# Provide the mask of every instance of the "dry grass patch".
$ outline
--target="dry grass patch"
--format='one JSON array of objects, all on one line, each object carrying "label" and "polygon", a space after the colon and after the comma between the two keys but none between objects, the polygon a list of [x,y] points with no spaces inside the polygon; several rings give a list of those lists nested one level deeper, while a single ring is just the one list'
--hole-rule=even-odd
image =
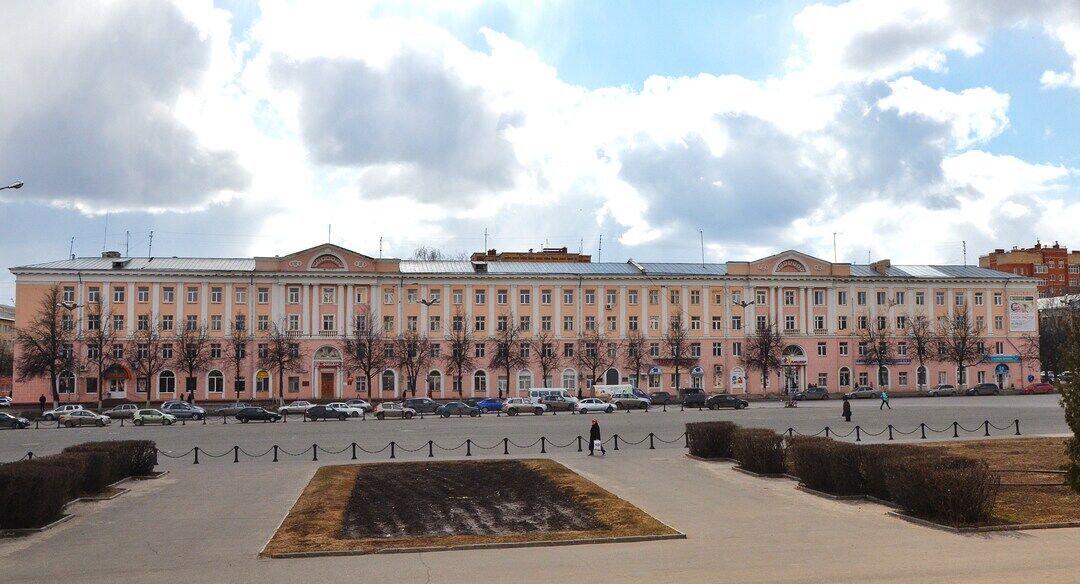
[{"label": "dry grass patch", "polygon": [[264,550],[263,556],[374,553],[403,550],[526,545],[533,544],[681,537],[680,533],[553,460],[531,460],[392,463],[328,466],[319,469]]},{"label": "dry grass patch", "polygon": [[[1064,477],[1060,474],[1020,473],[1000,473],[1003,485],[1000,490],[993,510],[994,524],[1038,524],[1080,521],[1080,496],[1067,486],[1005,486],[1006,483],[1042,484],[1063,482]],[[988,464],[991,470],[1061,470],[1067,462],[1064,438],[1019,438],[970,441],[946,442],[919,445],[924,448],[932,448],[946,454],[982,460]]]}]

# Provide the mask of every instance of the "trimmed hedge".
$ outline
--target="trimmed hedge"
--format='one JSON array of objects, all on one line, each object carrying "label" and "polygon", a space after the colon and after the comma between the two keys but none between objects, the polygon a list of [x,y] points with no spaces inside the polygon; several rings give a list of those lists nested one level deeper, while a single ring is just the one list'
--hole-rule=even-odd
[{"label": "trimmed hedge", "polygon": [[991,472],[984,461],[953,457],[922,458],[916,457],[902,457],[886,463],[886,481],[896,503],[906,511],[917,516],[958,526],[983,523],[990,519],[1000,486],[1000,477]]},{"label": "trimmed hedge", "polygon": [[781,474],[785,472],[784,459],[783,437],[779,434],[772,430],[760,428],[737,428],[732,437],[732,448],[733,456],[743,469],[761,474]]},{"label": "trimmed hedge", "polygon": [[690,454],[703,458],[732,458],[732,438],[738,427],[735,423],[727,421],[710,421],[702,422],[686,423],[687,442]]},{"label": "trimmed hedge", "polygon": [[66,453],[91,452],[104,452],[107,456],[109,471],[109,484],[133,476],[144,476],[152,473],[157,463],[157,453],[154,441],[142,440],[122,440],[120,441],[110,441],[90,442],[68,447],[61,452]]},{"label": "trimmed hedge", "polygon": [[893,501],[894,497],[890,490],[886,472],[887,464],[893,461],[909,458],[929,458],[939,456],[929,449],[913,445],[898,445],[877,444],[858,447],[857,456],[858,470],[865,494],[881,500]]},{"label": "trimmed hedge", "polygon": [[0,507],[0,528],[5,529],[30,528],[40,527],[58,519],[65,504],[70,500],[75,476],[71,470],[52,465],[28,463],[14,463],[0,466],[0,499],[3,503]]}]

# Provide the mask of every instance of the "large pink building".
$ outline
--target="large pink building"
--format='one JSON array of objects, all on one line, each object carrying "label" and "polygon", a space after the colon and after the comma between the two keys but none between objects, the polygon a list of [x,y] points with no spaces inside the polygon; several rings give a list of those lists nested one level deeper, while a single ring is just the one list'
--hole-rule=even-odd
[{"label": "large pink building", "polygon": [[[636,262],[600,263],[560,250],[507,255],[490,252],[462,261],[417,261],[374,258],[327,243],[286,256],[245,258],[103,257],[77,258],[11,268],[16,277],[17,327],[29,322],[47,288],[59,284],[80,338],[87,326],[87,305],[101,298],[116,319],[122,342],[130,342],[135,329],[152,319],[168,332],[184,326],[206,326],[212,338],[222,342],[237,319],[249,324],[258,345],[274,322],[290,330],[308,361],[299,371],[285,373],[285,399],[368,397],[363,377],[342,367],[340,339],[359,322],[378,323],[389,336],[411,328],[428,336],[434,345],[445,346],[447,327],[455,315],[463,315],[475,330],[476,367],[464,380],[461,396],[492,396],[508,384],[511,395],[543,385],[538,367],[531,363],[508,380],[489,364],[488,342],[502,316],[521,326],[524,341],[546,330],[559,354],[571,354],[582,330],[596,327],[611,341],[641,331],[651,362],[639,385],[647,391],[674,391],[673,367],[663,356],[665,336],[673,318],[681,318],[688,330],[690,361],[679,385],[714,391],[757,394],[817,384],[838,392],[866,383],[911,391],[923,384],[994,382],[1005,388],[1024,386],[1039,364],[1022,357],[1025,340],[1038,332],[1034,309],[1037,280],[979,267],[832,263],[791,250],[758,260],[708,264]],[[925,315],[935,322],[963,310],[984,330],[987,357],[960,381],[955,365],[931,361],[923,371],[910,357],[900,333],[911,317]],[[107,398],[138,400],[177,398],[187,387],[174,367],[162,372],[147,388],[120,361],[100,384],[92,368],[84,366],[60,376],[63,401],[93,401],[102,390]],[[756,325],[775,322],[785,338],[784,367],[763,389],[759,374],[746,371],[739,358]],[[897,332],[895,359],[882,371],[862,357],[858,329],[875,326]],[[235,400],[227,363],[214,363],[192,381],[198,401]],[[247,356],[245,399],[271,399],[278,386],[274,371],[259,370],[255,355]],[[417,394],[449,399],[458,395],[442,360],[435,359]],[[589,376],[567,355],[548,385],[588,390]],[[370,395],[376,399],[398,398],[405,386],[401,371],[390,367],[373,382]],[[47,379],[16,381],[13,395],[17,402],[33,402],[50,392]],[[596,380],[610,384],[635,381],[622,358]],[[85,361],[87,345],[76,339],[73,349]]]}]

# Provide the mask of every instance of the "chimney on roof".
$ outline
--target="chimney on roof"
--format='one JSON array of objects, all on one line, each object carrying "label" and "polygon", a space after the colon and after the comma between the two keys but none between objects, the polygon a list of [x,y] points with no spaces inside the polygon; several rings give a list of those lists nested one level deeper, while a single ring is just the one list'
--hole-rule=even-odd
[{"label": "chimney on roof", "polygon": [[995,248],[995,253],[1000,254],[1004,253],[1005,251],[1004,249],[1000,248],[996,249]]},{"label": "chimney on roof", "polygon": [[102,258],[120,258],[121,254],[117,251],[103,251],[101,255]]},{"label": "chimney on roof", "polygon": [[876,272],[883,275],[887,273],[888,269],[891,265],[890,259],[883,259],[878,261],[871,264],[871,269]]}]

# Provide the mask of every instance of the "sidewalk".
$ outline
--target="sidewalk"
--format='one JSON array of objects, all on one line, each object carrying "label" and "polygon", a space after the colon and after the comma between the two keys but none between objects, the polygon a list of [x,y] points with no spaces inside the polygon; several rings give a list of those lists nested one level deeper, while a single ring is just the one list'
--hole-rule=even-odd
[{"label": "sidewalk", "polygon": [[567,454],[553,457],[689,536],[686,540],[620,544],[282,560],[258,559],[259,552],[314,471],[317,463],[293,461],[276,464],[210,465],[165,464],[170,473],[161,479],[134,484],[131,492],[119,498],[76,509],[78,517],[52,531],[24,539],[0,541],[0,560],[5,580],[25,582],[54,582],[67,577],[90,582],[142,582],[150,580],[205,582],[383,581],[492,583],[514,581],[543,582],[844,582],[990,582],[1007,581],[1074,582],[1080,566],[1080,528],[962,536],[919,527],[886,515],[886,508],[874,504],[830,501],[797,491],[793,480],[759,479],[732,471],[729,464],[692,461],[679,450],[627,450],[601,458]]}]

